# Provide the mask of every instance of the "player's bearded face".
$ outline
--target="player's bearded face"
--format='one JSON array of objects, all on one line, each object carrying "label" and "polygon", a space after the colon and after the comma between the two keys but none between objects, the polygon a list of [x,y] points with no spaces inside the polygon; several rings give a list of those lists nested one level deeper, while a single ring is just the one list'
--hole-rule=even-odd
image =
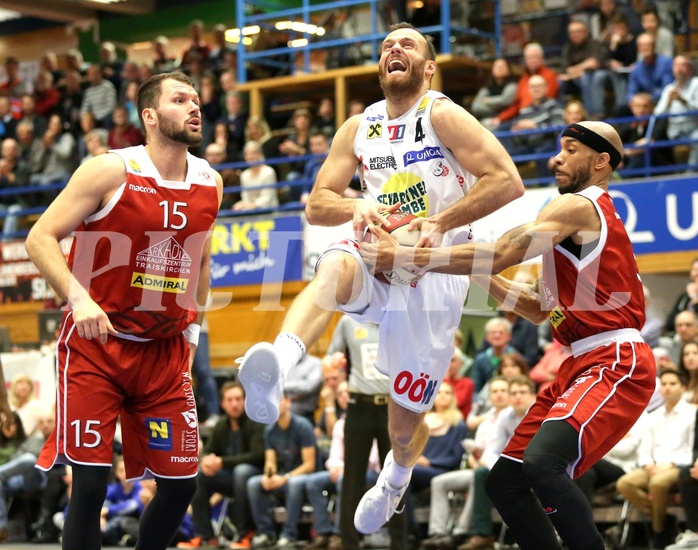
[{"label": "player's bearded face", "polygon": [[567,177],[567,183],[558,183],[558,190],[561,195],[563,194],[574,193],[582,190],[587,186],[591,178],[591,168],[593,160],[589,158],[586,164],[578,168],[570,173],[566,173]]},{"label": "player's bearded face", "polygon": [[186,121],[180,126],[173,120],[159,112],[158,115],[159,128],[163,136],[175,142],[184,144],[188,146],[192,146],[199,145],[203,139],[202,133],[193,131],[188,128],[188,120]]},{"label": "player's bearded face", "polygon": [[382,64],[379,67],[379,83],[385,95],[396,94],[409,94],[420,90],[424,81],[424,73],[427,59],[415,59],[413,58],[409,60],[408,75],[404,78],[389,78],[386,65]]}]

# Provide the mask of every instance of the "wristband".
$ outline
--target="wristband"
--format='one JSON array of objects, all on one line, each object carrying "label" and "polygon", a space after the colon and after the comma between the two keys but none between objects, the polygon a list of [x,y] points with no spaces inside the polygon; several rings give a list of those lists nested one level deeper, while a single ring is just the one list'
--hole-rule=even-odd
[{"label": "wristband", "polygon": [[329,413],[330,412],[336,412],[336,408],[334,407],[326,407],[325,406],[324,411]]},{"label": "wristband", "polygon": [[187,342],[194,345],[198,346],[200,332],[201,326],[195,323],[190,323],[186,329],[182,332]]},{"label": "wristband", "polygon": [[284,474],[285,479],[288,480],[292,477],[291,476],[289,473],[285,473],[287,474]]}]

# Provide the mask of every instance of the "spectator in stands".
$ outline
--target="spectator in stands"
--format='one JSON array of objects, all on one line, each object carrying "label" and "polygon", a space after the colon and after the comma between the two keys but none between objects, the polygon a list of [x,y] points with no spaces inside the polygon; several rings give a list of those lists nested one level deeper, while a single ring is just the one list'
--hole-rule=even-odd
[{"label": "spectator in stands", "polygon": [[[280,413],[278,421],[265,429],[265,453],[264,474],[255,476],[248,480],[247,489],[257,534],[252,538],[252,547],[257,548],[291,548],[298,539],[298,528],[305,487],[306,475],[315,471],[316,459],[315,441],[312,425],[307,419],[291,414],[291,399],[284,394],[280,403]],[[281,530],[281,535],[277,542],[271,512],[274,494],[284,494],[287,519]]]},{"label": "spectator in stands", "polygon": [[43,135],[47,128],[48,122],[47,118],[40,115],[35,111],[36,104],[35,97],[31,94],[25,94],[21,96],[21,112],[20,116],[22,120],[28,121],[32,123],[35,135]]},{"label": "spectator in stands", "polygon": [[538,393],[543,392],[554,380],[561,364],[566,359],[571,356],[571,350],[568,346],[564,346],[554,339],[551,344],[546,350],[543,356],[540,360],[531,370],[529,374],[530,378],[535,382],[538,388]]},{"label": "spectator in stands", "polygon": [[146,81],[151,77],[156,74],[152,66],[148,63],[142,63],[138,69],[139,80],[139,84]]},{"label": "spectator in stands", "polygon": [[[20,150],[18,142],[13,138],[7,138],[2,141],[0,148],[0,189],[5,189],[11,187],[24,187],[28,185],[30,170],[28,163],[20,157]],[[18,217],[16,213],[25,207],[33,206],[32,197],[27,193],[16,195],[0,195],[0,211],[7,211],[2,228],[2,239],[6,240],[17,231]]]},{"label": "spectator in stands", "polygon": [[365,103],[359,100],[351,100],[347,106],[347,119],[355,115],[362,114],[366,108]]},{"label": "spectator in stands", "polygon": [[682,396],[685,400],[694,405],[698,405],[698,339],[688,341],[683,344],[678,365],[678,370],[683,373],[687,382],[686,386],[686,390]]},{"label": "spectator in stands", "polygon": [[21,78],[19,71],[19,62],[17,58],[12,56],[8,56],[5,61],[5,70],[6,78],[0,85],[0,95],[4,95],[13,98],[18,98],[26,94],[31,92],[29,84]]},{"label": "spectator in stands", "polygon": [[[555,152],[559,131],[551,132],[546,130],[562,127],[564,123],[563,114],[563,105],[556,99],[548,98],[547,82],[541,75],[534,75],[528,80],[529,92],[532,101],[528,106],[521,108],[518,115],[512,121],[511,130],[516,132],[521,131],[539,130],[542,132],[530,133],[512,137],[514,145],[507,149],[511,155],[526,155]],[[538,176],[542,178],[549,176],[547,157],[535,160],[538,170]]]},{"label": "spectator in stands", "polygon": [[215,125],[216,121],[220,119],[222,115],[221,103],[217,87],[217,81],[215,77],[208,75],[202,77],[199,86],[199,92],[200,106],[202,121],[202,142],[200,146],[204,151],[209,144],[213,142]]},{"label": "spectator in stands", "polygon": [[117,105],[114,109],[112,115],[113,124],[108,136],[108,145],[110,149],[119,149],[133,146],[145,144],[145,138],[141,130],[130,122],[128,116],[128,112],[125,106]]},{"label": "spectator in stands", "polygon": [[64,72],[59,68],[58,57],[55,52],[49,50],[45,52],[40,61],[39,70],[48,72],[52,74],[54,84],[58,85],[64,76]]},{"label": "spectator in stands", "polygon": [[[331,445],[328,458],[325,462],[325,470],[314,472],[306,476],[305,489],[313,509],[313,529],[315,533],[315,539],[304,547],[309,550],[323,549],[334,550],[341,550],[343,546],[340,534],[339,523],[341,508],[341,496],[344,471],[344,460],[346,447],[344,430],[345,418],[345,412],[342,413],[331,431]],[[372,449],[372,458],[367,475],[367,483],[374,483],[377,478],[377,474],[380,469],[377,447],[374,445]],[[340,407],[345,411],[349,400],[348,382],[344,381],[337,386],[337,400]],[[328,496],[336,493],[335,519],[331,521],[328,509]],[[370,476],[371,471],[376,477]]]},{"label": "spectator in stands", "polygon": [[[80,130],[78,139],[77,150],[78,158],[81,162],[85,158],[88,152],[85,140],[88,133],[97,128],[97,122],[93,113],[88,111],[81,114],[79,123],[80,125]],[[98,128],[104,130],[108,134],[108,130],[102,128]]]},{"label": "spectator in stands", "polygon": [[[467,469],[461,469],[439,475],[431,480],[430,512],[428,530],[429,538],[421,542],[424,549],[450,550],[464,541],[470,529],[473,511],[474,495],[472,488],[475,470],[479,467],[482,455],[493,436],[495,426],[501,412],[510,405],[509,382],[501,376],[495,376],[488,382],[490,401],[488,409],[477,422],[477,427],[468,426],[475,434],[474,439],[467,439],[462,443],[467,453]],[[448,520],[451,515],[449,493],[467,491],[466,501],[461,513],[455,523],[449,535]]]},{"label": "spectator in stands", "polygon": [[508,61],[504,58],[497,58],[492,63],[490,79],[478,91],[470,107],[470,111],[474,116],[482,121],[487,127],[493,127],[492,123],[489,119],[496,117],[505,109],[511,106],[514,102],[516,97],[517,87],[516,81],[512,74]]},{"label": "spectator in stands", "polygon": [[[242,97],[238,92],[228,92],[225,98],[225,109],[223,115],[218,122],[226,124],[227,134],[229,158],[238,158],[242,153],[245,142],[245,132],[248,116],[244,109]],[[230,153],[234,151],[234,157]]]},{"label": "spectator in stands", "polygon": [[698,339],[698,314],[687,310],[678,313],[675,317],[674,325],[676,331],[673,337],[666,337],[661,339],[659,346],[667,351],[674,366],[678,365],[681,355],[681,349],[686,342]]},{"label": "spectator in stands", "polygon": [[573,20],[568,25],[568,41],[564,46],[562,52],[562,61],[565,72],[559,77],[563,84],[563,93],[577,95],[581,94],[582,101],[591,118],[596,119],[602,118],[605,114],[604,101],[604,82],[608,77],[608,72],[605,68],[607,57],[607,51],[604,45],[597,40],[590,37],[588,28],[584,22],[579,20]]},{"label": "spectator in stands", "polygon": [[[566,104],[563,113],[564,124],[569,125],[590,119],[582,102],[577,99],[570,99]],[[555,156],[553,155],[548,160],[548,170],[553,171],[555,164]],[[543,324],[539,326],[539,332],[542,330],[549,332],[549,325]],[[552,336],[545,341],[548,343],[552,340]]]},{"label": "spectator in stands", "polygon": [[200,55],[192,54],[189,59],[187,75],[191,78],[194,83],[194,87],[198,92],[200,89],[202,79],[207,78],[215,79],[216,78],[213,72],[207,67],[206,62]]},{"label": "spectator in stands", "polygon": [[245,130],[245,141],[255,141],[261,145],[265,157],[270,159],[279,157],[281,154],[278,148],[278,140],[274,138],[268,123],[264,118],[253,115],[248,118]]},{"label": "spectator in stands", "polygon": [[88,87],[84,92],[83,99],[81,105],[81,114],[91,112],[94,116],[98,126],[110,129],[112,123],[111,114],[117,103],[117,93],[116,89],[112,83],[102,77],[102,73],[98,65],[91,65],[87,72]]},{"label": "spectator in stands", "polygon": [[672,58],[657,53],[655,47],[655,38],[646,32],[637,37],[638,60],[629,76],[628,89],[628,102],[636,93],[645,92],[650,94],[655,105],[658,101],[663,89],[672,83],[673,79],[672,66]]},{"label": "spectator in stands", "polygon": [[[496,370],[494,371],[493,376],[503,376],[508,382],[517,377],[524,376],[529,377],[529,365],[522,355],[515,350],[503,355]],[[475,404],[473,409],[476,415],[481,415],[487,411],[490,405],[489,394],[489,385],[486,384],[476,396]]]},{"label": "spectator in stands", "polygon": [[485,334],[484,339],[488,346],[486,349],[478,354],[475,359],[471,371],[471,376],[473,380],[475,392],[479,393],[487,382],[494,374],[499,365],[501,359],[504,354],[515,351],[511,345],[512,329],[511,322],[504,318],[496,317],[489,320],[485,325]]},{"label": "spectator in stands", "polygon": [[319,396],[323,381],[322,360],[307,352],[301,359],[294,371],[289,373],[287,377],[284,389],[285,393],[291,400],[291,411],[294,415],[305,417],[314,425],[315,419],[315,413],[318,407]]},{"label": "spectator in stands", "polygon": [[606,487],[612,483],[615,491],[615,482],[624,475],[636,469],[638,465],[640,441],[649,415],[644,412],[628,432],[608,453],[581,476],[575,479],[575,483],[580,487],[591,506],[594,506],[594,495],[597,490]]},{"label": "spectator in stands", "polygon": [[641,12],[641,22],[644,32],[653,36],[655,40],[655,49],[657,53],[670,59],[673,58],[675,49],[674,35],[671,29],[661,25],[660,19],[655,5],[647,5]]},{"label": "spectator in stands", "polygon": [[175,65],[175,59],[167,50],[169,43],[169,39],[163,35],[159,35],[152,41],[152,46],[154,53],[152,60],[153,69],[155,73],[161,73],[174,71]]},{"label": "spectator in stands", "polygon": [[688,164],[693,166],[693,170],[697,170],[698,160],[698,118],[696,114],[689,115],[685,113],[698,110],[698,77],[693,76],[691,61],[685,55],[677,55],[673,61],[673,71],[674,81],[666,86],[663,90],[654,111],[654,115],[667,114],[677,115],[668,118],[667,127],[667,135],[671,140],[689,138],[695,141],[690,146],[690,153],[688,159]]},{"label": "spectator in stands", "polygon": [[608,45],[614,32],[614,21],[620,17],[627,21],[629,26],[633,33],[643,32],[639,17],[632,8],[628,9],[618,5],[617,0],[599,0],[598,5],[598,12],[592,15],[589,22],[590,33],[593,38]]},{"label": "spectator in stands", "polygon": [[58,87],[61,97],[58,109],[59,113],[68,125],[68,129],[77,139],[80,133],[81,105],[82,105],[83,93],[80,74],[74,70],[68,70]]},{"label": "spectator in stands", "polygon": [[665,329],[668,334],[673,334],[675,330],[675,318],[678,313],[682,311],[691,311],[698,315],[698,257],[691,262],[689,273],[689,282],[686,284],[684,292],[680,293],[666,319],[665,324]]},{"label": "spectator in stands", "polygon": [[73,48],[68,51],[66,55],[67,71],[77,71],[80,75],[82,80],[86,76],[89,65],[84,62],[83,56],[79,49]]},{"label": "spectator in stands", "polygon": [[231,209],[233,205],[240,200],[240,191],[226,191],[226,188],[240,186],[240,174],[239,170],[230,168],[221,168],[218,166],[227,162],[228,163],[225,146],[213,141],[207,146],[204,153],[204,157],[219,173],[223,180],[224,192],[220,209],[225,210]]},{"label": "spectator in stands", "polygon": [[447,383],[453,388],[456,398],[456,404],[463,418],[467,418],[472,407],[474,392],[474,383],[470,378],[460,373],[461,369],[465,363],[466,355],[460,348],[455,347],[449,366],[443,381]]},{"label": "spectator in stands", "polygon": [[240,176],[241,194],[241,200],[233,205],[233,210],[239,211],[263,208],[275,208],[279,204],[276,186],[276,174],[271,167],[263,163],[265,159],[260,145],[256,142],[251,141],[245,144],[243,151],[244,161],[253,165],[241,172]]},{"label": "spectator in stands", "polygon": [[301,203],[305,204],[309,196],[318,173],[329,153],[329,142],[326,134],[318,130],[312,130],[309,139],[309,153],[317,157],[307,161],[301,179],[309,181],[308,183],[300,187],[292,187],[292,196],[298,196]]},{"label": "spectator in stands", "polygon": [[140,497],[141,487],[139,481],[127,481],[123,457],[119,454],[114,461],[113,470],[115,481],[108,485],[105,502],[101,510],[101,529],[102,543],[106,546],[115,546],[118,542],[120,546],[126,546],[122,542],[130,542],[138,532],[139,519],[145,507]]},{"label": "spectator in stands", "polygon": [[40,70],[36,78],[33,97],[34,99],[34,110],[37,115],[46,119],[52,114],[57,112],[61,99],[61,94],[54,85],[54,79],[51,72],[44,70]]},{"label": "spectator in stands", "polygon": [[[630,111],[635,118],[633,121],[620,125],[618,132],[625,145],[624,154],[624,169],[635,169],[647,167],[646,144],[667,138],[667,119],[656,119],[651,136],[647,134],[649,127],[650,117],[653,113],[654,105],[651,95],[646,92],[640,92],[633,95],[629,104]],[[649,155],[650,166],[661,166],[673,164],[673,150],[668,148],[651,147]]]},{"label": "spectator in stands", "polygon": [[197,19],[190,22],[188,30],[189,30],[190,43],[188,47],[182,52],[180,66],[180,70],[188,72],[190,64],[195,56],[203,65],[206,65],[211,49],[203,38],[204,26],[203,21]]},{"label": "spectator in stands", "polygon": [[125,61],[121,73],[119,86],[115,86],[117,91],[117,102],[122,105],[126,96],[126,89],[129,83],[136,82],[138,85],[145,80],[141,78],[141,70],[139,64],[133,61]]},{"label": "spectator in stands", "polygon": [[213,43],[207,59],[207,66],[215,75],[219,75],[225,70],[227,62],[226,59],[226,54],[231,53],[235,56],[235,50],[227,43],[225,36],[226,26],[222,24],[217,24],[212,28]]},{"label": "spectator in stands", "polygon": [[9,394],[9,402],[12,408],[17,414],[21,420],[24,434],[28,436],[34,435],[38,428],[40,419],[43,411],[40,403],[34,394],[34,383],[31,377],[24,373],[18,373],[13,377]]},{"label": "spectator in stands", "polygon": [[[76,159],[76,141],[72,134],[64,130],[62,119],[59,114],[54,114],[50,118],[46,129],[40,141],[42,149],[43,167],[42,172],[30,176],[30,184],[43,186],[53,183],[67,182],[77,164]],[[50,201],[57,193],[53,192],[44,199]]]},{"label": "spectator in stands", "polygon": [[524,376],[511,379],[508,388],[511,406],[500,413],[495,424],[489,443],[484,450],[474,473],[474,478],[471,491],[473,492],[473,512],[472,521],[468,534],[472,536],[466,543],[458,547],[458,550],[494,550],[494,540],[491,515],[492,504],[485,490],[485,482],[492,467],[498,459],[505,446],[513,434],[516,427],[526,414],[528,410],[535,400],[535,387],[530,378]]},{"label": "spectator in stands", "polygon": [[254,476],[261,474],[264,461],[264,425],[251,421],[244,412],[244,390],[238,382],[227,381],[221,388],[221,406],[225,414],[218,420],[206,442],[199,466],[197,490],[192,501],[194,527],[196,539],[178,546],[188,548],[199,546],[210,541],[217,543],[212,527],[209,500],[215,492],[234,498],[231,506],[232,520],[242,539],[253,529],[250,506],[246,489],[248,480]]},{"label": "spectator in stands", "polygon": [[641,436],[638,463],[639,467],[618,479],[616,487],[618,492],[641,511],[651,517],[652,539],[650,548],[665,548],[675,537],[675,525],[667,524],[666,510],[669,502],[669,490],[678,484],[680,468],[691,464],[696,420],[696,409],[681,397],[687,386],[682,374],[674,370],[665,370],[660,373],[661,391],[665,401],[663,406],[649,414],[646,427]]},{"label": "spectator in stands", "polygon": [[142,129],[140,118],[137,105],[137,92],[139,87],[139,83],[135,81],[131,81],[127,84],[123,104],[127,111],[127,116],[129,123],[140,130]]},{"label": "spectator in stands", "polygon": [[346,366],[347,362],[346,357],[343,352],[335,352],[335,353],[327,355],[322,359],[322,367],[323,381],[319,396],[319,403],[320,417],[315,427],[316,438],[320,447],[320,438],[329,440],[333,432],[337,419],[341,417],[346,411],[346,403],[340,403],[338,398],[339,386],[342,382],[346,380]]},{"label": "spectator in stands", "polygon": [[331,141],[336,131],[336,117],[334,99],[327,97],[321,99],[318,105],[314,126],[327,137],[327,139]]},{"label": "spectator in stands", "polygon": [[[310,112],[307,108],[299,108],[294,111],[290,121],[292,130],[288,137],[279,144],[279,150],[281,154],[292,157],[306,155],[309,150],[309,138],[311,130],[312,120],[312,116]],[[296,161],[290,164],[290,173],[287,175],[288,179],[293,179],[302,175],[306,161]]]},{"label": "spectator in stands", "polygon": [[124,61],[118,57],[115,45],[112,42],[106,41],[101,43],[99,50],[99,64],[103,78],[111,82],[117,91],[121,89],[122,73],[124,66]]},{"label": "spectator in stands", "polygon": [[626,16],[619,13],[611,22],[611,33],[607,42],[609,57],[606,65],[609,70],[608,75],[614,94],[614,114],[622,114],[627,108],[627,95],[629,72],[633,69],[638,57],[636,35],[631,32]]},{"label": "spectator in stands", "polygon": [[84,137],[84,142],[86,149],[86,154],[80,161],[81,164],[93,157],[102,154],[107,153],[109,149],[108,144],[108,134],[107,130],[100,128],[95,128],[87,133]]},{"label": "spectator in stands", "polygon": [[11,111],[11,106],[9,97],[0,95],[0,139],[11,138],[15,138],[16,132],[17,119],[15,119]]},{"label": "spectator in stands", "polygon": [[30,172],[30,176],[43,170],[45,158],[44,155],[45,151],[40,140],[36,136],[33,125],[30,121],[20,120],[16,129],[16,136],[20,151],[20,158],[27,162]]},{"label": "spectator in stands", "polygon": [[527,44],[523,51],[524,69],[522,76],[518,80],[515,97],[513,103],[501,112],[492,123],[493,128],[498,127],[501,123],[512,119],[518,114],[520,109],[530,104],[531,100],[528,81],[531,76],[538,75],[542,76],[547,82],[549,97],[554,98],[558,96],[559,88],[558,75],[551,69],[545,65],[544,52],[542,46],[538,43],[532,42]]},{"label": "spectator in stands", "polygon": [[[235,73],[233,70],[226,70],[220,74],[219,79],[219,87],[223,94],[221,99],[224,103],[226,95],[230,92],[235,91],[237,85],[237,81]],[[221,107],[224,107],[224,104],[222,103]]]}]

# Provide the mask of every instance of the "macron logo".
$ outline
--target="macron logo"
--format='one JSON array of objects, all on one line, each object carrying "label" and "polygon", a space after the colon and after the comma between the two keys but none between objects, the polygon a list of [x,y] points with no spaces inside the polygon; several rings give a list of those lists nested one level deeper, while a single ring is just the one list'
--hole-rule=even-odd
[{"label": "macron logo", "polygon": [[136,192],[152,194],[156,194],[157,192],[155,189],[138,185],[136,185],[129,183],[129,190],[135,191]]}]

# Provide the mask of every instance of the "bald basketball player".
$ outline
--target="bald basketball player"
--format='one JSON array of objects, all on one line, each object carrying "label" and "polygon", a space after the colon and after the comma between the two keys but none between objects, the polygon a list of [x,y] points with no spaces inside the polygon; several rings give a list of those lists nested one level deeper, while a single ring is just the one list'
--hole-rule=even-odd
[{"label": "bald basketball player", "polygon": [[[594,523],[590,505],[572,480],[586,471],[624,436],[645,408],[655,387],[655,364],[651,348],[641,339],[640,330],[646,320],[643,290],[629,237],[608,193],[608,178],[622,160],[623,144],[614,127],[602,122],[584,122],[568,126],[562,133],[561,150],[555,158],[555,174],[560,194],[541,210],[536,220],[507,232],[494,244],[471,244],[438,249],[401,247],[379,227],[371,227],[379,242],[361,244],[363,259],[380,272],[397,265],[453,274],[469,274],[502,305],[537,323],[549,319],[555,338],[572,349],[572,356],[562,364],[554,382],[538,397],[490,473],[486,489],[521,550],[561,549],[555,529],[570,550],[604,550],[604,542]],[[542,254],[542,277],[535,286],[515,282],[496,274],[504,269]]]}]

